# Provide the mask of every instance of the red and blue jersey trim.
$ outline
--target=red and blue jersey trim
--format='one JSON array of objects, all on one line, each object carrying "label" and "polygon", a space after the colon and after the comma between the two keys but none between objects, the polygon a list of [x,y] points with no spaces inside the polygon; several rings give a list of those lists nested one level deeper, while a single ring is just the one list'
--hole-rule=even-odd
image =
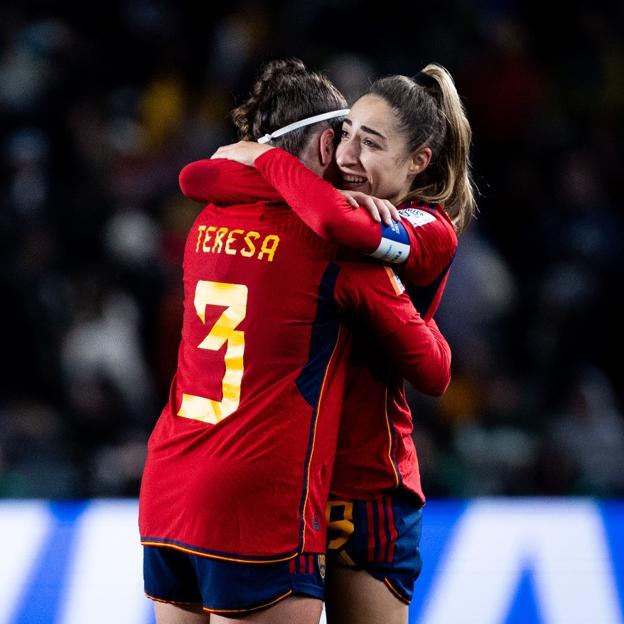
[{"label": "red and blue jersey trim", "polygon": [[336,263],[330,263],[323,274],[319,287],[317,309],[311,332],[309,357],[296,381],[297,386],[303,397],[314,408],[311,415],[310,432],[305,461],[304,483],[299,511],[301,521],[299,541],[299,550],[305,550],[306,515],[305,513],[309,490],[309,477],[320,405],[322,401],[325,379],[337,345],[339,341],[340,329],[334,292],[340,268]]}]

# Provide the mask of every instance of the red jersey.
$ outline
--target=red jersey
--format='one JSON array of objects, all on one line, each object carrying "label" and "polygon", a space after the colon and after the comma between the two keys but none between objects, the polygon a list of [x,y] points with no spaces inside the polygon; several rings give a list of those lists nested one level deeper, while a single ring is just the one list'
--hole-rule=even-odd
[{"label": "red jersey", "polygon": [[184,257],[184,316],[177,372],[172,383],[170,397],[150,437],[141,489],[139,523],[144,545],[165,545],[203,555],[249,562],[274,561],[290,557],[301,551],[323,552],[325,548],[325,505],[328,495],[342,402],[349,338],[340,321],[345,316],[357,317],[379,337],[387,350],[401,361],[401,370],[409,377],[422,378],[441,391],[448,382],[449,362],[446,344],[425,326],[394,275],[378,264],[336,262],[333,247],[311,232],[288,207],[259,203],[223,209],[210,204],[199,214],[188,237]]},{"label": "red jersey", "polygon": [[[356,325],[354,331],[354,346],[348,372],[345,399],[342,411],[339,441],[330,495],[339,498],[370,498],[382,491],[403,487],[424,500],[414,443],[412,417],[406,398],[403,377],[388,359],[381,359],[366,330]],[[324,239],[347,245],[359,251],[380,257],[379,252],[398,260],[397,246],[390,240],[384,249],[384,230],[363,210],[355,210],[337,190],[310,171],[295,157],[280,149],[272,149],[255,160],[255,169],[227,160],[204,160],[189,164],[181,171],[180,184],[184,194],[196,200],[213,201],[223,204],[254,196],[274,201],[282,197],[311,229]],[[452,223],[441,206],[418,206],[411,203],[401,207],[401,227],[408,249],[400,258],[399,273],[407,282],[408,291],[416,307],[435,334],[441,337],[432,317],[439,303],[457,245],[457,239]],[[409,379],[415,388],[429,394],[440,394],[422,379]]]}]

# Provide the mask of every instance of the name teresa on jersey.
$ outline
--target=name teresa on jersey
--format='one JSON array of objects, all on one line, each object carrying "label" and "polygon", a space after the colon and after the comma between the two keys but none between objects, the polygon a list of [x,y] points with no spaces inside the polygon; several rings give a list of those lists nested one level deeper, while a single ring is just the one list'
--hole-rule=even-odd
[{"label": "name teresa on jersey", "polygon": [[213,226],[199,225],[196,248],[196,253],[202,252],[207,253],[224,253],[230,255],[240,255],[245,257],[272,262],[280,240],[279,236],[275,234],[262,234],[256,231]]}]

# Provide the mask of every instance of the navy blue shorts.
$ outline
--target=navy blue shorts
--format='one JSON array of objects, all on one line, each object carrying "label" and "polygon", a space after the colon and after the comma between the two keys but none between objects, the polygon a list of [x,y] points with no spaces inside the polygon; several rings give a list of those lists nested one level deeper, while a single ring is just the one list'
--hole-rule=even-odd
[{"label": "navy blue shorts", "polygon": [[408,605],[411,601],[415,582],[421,571],[422,563],[419,547],[421,534],[422,504],[417,498],[404,494],[393,493],[381,495],[372,500],[330,500],[327,507],[328,533],[327,565],[330,570],[332,566],[348,567],[366,571],[385,584],[395,596]]},{"label": "navy blue shorts", "polygon": [[324,599],[325,555],[305,553],[287,561],[257,564],[241,563],[199,556],[168,547],[144,546],[144,583],[146,595],[153,600],[172,604],[201,606],[205,611],[227,616],[232,616],[269,607],[290,596],[295,595]]}]

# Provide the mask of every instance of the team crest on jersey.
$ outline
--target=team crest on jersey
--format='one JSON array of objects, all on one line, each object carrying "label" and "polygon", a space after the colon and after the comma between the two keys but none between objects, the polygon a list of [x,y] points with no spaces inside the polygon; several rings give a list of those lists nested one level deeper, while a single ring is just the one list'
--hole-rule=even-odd
[{"label": "team crest on jersey", "polygon": [[318,566],[320,575],[322,580],[326,579],[325,578],[326,570],[326,558],[325,554],[318,554],[317,557]]},{"label": "team crest on jersey", "polygon": [[436,220],[435,216],[428,212],[421,209],[413,208],[407,208],[399,210],[399,214],[404,218],[408,220],[414,227],[419,227]]}]

